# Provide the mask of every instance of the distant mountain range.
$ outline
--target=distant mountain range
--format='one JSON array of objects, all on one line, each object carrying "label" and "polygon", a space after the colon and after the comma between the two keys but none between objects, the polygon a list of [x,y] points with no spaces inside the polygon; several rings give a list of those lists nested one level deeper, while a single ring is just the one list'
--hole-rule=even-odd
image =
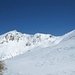
[{"label": "distant mountain range", "polygon": [[2,35],[0,35],[0,60],[5,60],[5,59],[13,57],[17,55],[22,54],[28,51],[30,51],[35,48],[38,47],[42,47],[43,48],[51,46],[51,47],[54,46],[52,47],[56,46],[56,45],[69,40],[74,39],[75,41],[75,30],[72,31],[64,35],[60,36],[54,36],[50,34],[45,34],[37,33],[33,35],[25,34],[20,33],[22,32],[18,32],[15,30],[8,32]]}]

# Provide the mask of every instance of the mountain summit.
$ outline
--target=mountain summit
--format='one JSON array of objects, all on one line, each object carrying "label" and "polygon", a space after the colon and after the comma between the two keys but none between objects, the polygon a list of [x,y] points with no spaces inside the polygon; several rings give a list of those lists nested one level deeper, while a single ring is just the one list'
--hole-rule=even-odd
[{"label": "mountain summit", "polygon": [[40,47],[38,46],[45,48],[43,47],[54,46],[58,44],[71,39],[75,39],[75,30],[72,31],[62,36],[54,36],[50,34],[45,34],[37,33],[33,35],[25,34],[20,33],[22,32],[18,32],[15,30],[8,32],[0,36],[0,60],[2,60],[13,57],[17,55],[22,54],[33,49],[37,47]]},{"label": "mountain summit", "polygon": [[[75,63],[75,30],[72,31],[61,36],[54,36],[50,34],[45,34],[37,33],[33,35],[25,34],[23,34],[14,30],[15,31],[11,31],[4,34],[0,36],[0,61],[4,60],[7,68],[7,69],[8,70],[3,73],[2,71],[2,75],[75,75],[75,65],[74,67]],[[12,59],[7,59],[10,58]]]}]

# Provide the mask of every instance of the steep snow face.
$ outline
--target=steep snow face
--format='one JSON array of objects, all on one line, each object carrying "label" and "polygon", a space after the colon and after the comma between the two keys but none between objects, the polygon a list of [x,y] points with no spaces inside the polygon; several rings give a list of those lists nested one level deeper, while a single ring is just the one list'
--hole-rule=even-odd
[{"label": "steep snow face", "polygon": [[29,51],[27,51],[23,54],[10,59],[6,60],[6,64],[8,69],[4,74],[5,75],[75,75],[75,65],[74,67],[75,63],[75,31],[73,31],[71,32],[66,34],[62,36],[56,40],[56,43],[59,42],[58,44],[52,45],[49,44],[49,45],[45,47],[37,46],[35,47]]},{"label": "steep snow face", "polygon": [[24,34],[21,33],[16,31],[16,30],[8,32],[5,34],[0,36],[0,60],[3,60],[8,58],[13,57],[17,55],[21,54],[27,51],[32,49],[33,48],[37,46],[46,47],[49,45],[54,45],[58,43],[55,42],[59,37],[52,36],[51,34],[44,34],[38,33],[34,35]]}]

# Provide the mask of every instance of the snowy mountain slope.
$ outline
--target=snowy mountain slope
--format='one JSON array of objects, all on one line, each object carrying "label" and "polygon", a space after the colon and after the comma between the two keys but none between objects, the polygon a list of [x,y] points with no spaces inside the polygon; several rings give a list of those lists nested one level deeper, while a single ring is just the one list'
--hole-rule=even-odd
[{"label": "snowy mountain slope", "polygon": [[[71,32],[66,34],[62,36],[60,36],[60,38],[56,41],[59,41],[59,43],[54,45],[50,45],[49,47],[49,45],[45,47],[42,46],[42,47],[39,45],[35,47],[29,51],[27,51],[23,54],[10,59],[6,60],[5,61],[7,68],[7,69],[4,74],[5,75],[75,75],[75,31],[71,31]],[[70,37],[72,38],[69,38]]]},{"label": "snowy mountain slope", "polygon": [[21,33],[16,31],[16,30],[13,31],[7,32],[7,33],[0,36],[0,60],[2,60],[13,57],[17,55],[21,54],[37,46],[45,47],[49,45],[56,45],[58,43],[60,43],[56,41],[61,37],[57,37],[50,35],[52,34],[44,34],[38,33],[34,35],[24,34]]},{"label": "snowy mountain slope", "polygon": [[74,40],[75,38],[75,30],[72,31],[62,36],[61,37],[61,42],[63,42],[73,38]]}]

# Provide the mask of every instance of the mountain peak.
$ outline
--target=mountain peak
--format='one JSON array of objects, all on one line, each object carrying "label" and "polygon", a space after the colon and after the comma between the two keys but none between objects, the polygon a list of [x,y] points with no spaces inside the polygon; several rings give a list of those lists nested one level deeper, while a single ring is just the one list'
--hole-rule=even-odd
[{"label": "mountain peak", "polygon": [[[20,53],[30,50],[32,48],[40,46],[43,47],[53,46],[60,43],[64,42],[68,40],[75,39],[75,30],[72,31],[60,37],[61,36],[57,37],[50,34],[45,34],[39,33],[33,34],[35,35],[23,34],[21,33],[16,30],[15,30],[8,32],[3,35],[0,36],[0,46],[2,46],[0,49],[1,50],[5,49],[4,50],[4,52],[5,52],[6,48],[8,52],[5,53],[3,54],[8,56],[8,58],[12,56],[11,55],[14,56],[18,55],[16,53],[21,52],[18,54],[22,54]],[[8,54],[10,54],[10,55],[9,57]],[[12,52],[13,52],[15,53],[13,54]],[[10,51],[11,53],[9,53]]]},{"label": "mountain peak", "polygon": [[11,30],[13,31],[6,32],[9,33],[20,33],[16,30]]}]

